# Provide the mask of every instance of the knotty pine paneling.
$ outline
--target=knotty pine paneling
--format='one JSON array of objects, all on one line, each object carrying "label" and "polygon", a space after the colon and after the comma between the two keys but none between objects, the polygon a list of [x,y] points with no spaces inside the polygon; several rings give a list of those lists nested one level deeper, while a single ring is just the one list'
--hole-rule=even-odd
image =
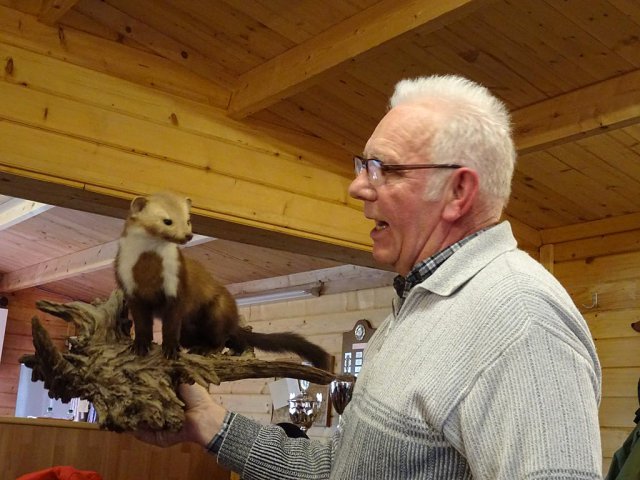
[{"label": "knotty pine paneling", "polygon": [[603,379],[603,385],[602,390],[603,396],[614,397],[628,397],[631,393],[630,388],[634,385],[636,385],[640,376],[640,367],[623,367],[619,368],[607,369],[607,374]]},{"label": "knotty pine paneling", "polygon": [[[60,41],[58,28],[52,28],[39,21],[35,16],[25,15],[13,9],[2,6],[0,10],[0,36],[12,38],[13,42],[45,56],[60,59],[75,65],[81,65],[101,73],[105,78],[104,82],[109,84],[109,79],[122,79],[132,83],[147,86],[169,95],[177,95],[203,103],[219,107],[226,106],[230,93],[212,81],[185,69],[178,69],[168,60],[146,51],[130,48],[119,41],[111,42],[72,28],[64,28],[64,41]],[[76,90],[83,81],[73,81],[69,85],[69,90]],[[96,98],[104,92],[98,88]],[[94,52],[101,52],[97,57]]]},{"label": "knotty pine paneling", "polygon": [[[613,454],[621,445],[635,425],[633,421],[639,403],[637,388],[640,375],[640,334],[631,328],[631,323],[640,320],[640,229],[624,228],[604,234],[589,234],[589,229],[582,230],[583,237],[553,244],[555,257],[554,273],[567,290],[586,319],[595,341],[603,372],[603,385],[600,409],[600,420],[603,454],[603,472],[607,472]],[[597,305],[592,305],[596,292],[598,297]]]},{"label": "knotty pine paneling", "polygon": [[554,245],[554,255],[557,262],[584,259],[596,256],[605,256],[625,252],[635,252],[640,250],[640,230],[634,230],[609,235],[605,237],[599,236],[568,242],[559,243]]},{"label": "knotty pine paneling", "polygon": [[600,283],[607,283],[634,280],[638,278],[638,273],[640,270],[640,251],[592,257],[574,261],[560,262],[556,264],[555,268],[556,276],[569,288],[589,286],[593,286]]},{"label": "knotty pine paneling", "polygon": [[19,375],[19,359],[22,355],[34,352],[31,335],[31,320],[33,316],[37,316],[48,331],[57,347],[64,350],[64,341],[66,337],[72,334],[72,326],[62,320],[37,310],[34,303],[38,300],[47,300],[64,303],[72,300],[65,297],[54,295],[39,288],[33,288],[6,295],[9,300],[7,324],[0,366],[0,415],[14,415]]}]

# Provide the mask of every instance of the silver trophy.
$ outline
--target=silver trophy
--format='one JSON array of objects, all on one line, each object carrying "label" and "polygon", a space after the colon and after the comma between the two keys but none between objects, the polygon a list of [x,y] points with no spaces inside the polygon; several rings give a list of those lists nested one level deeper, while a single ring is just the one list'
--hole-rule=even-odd
[{"label": "silver trophy", "polygon": [[320,412],[322,405],[322,394],[318,393],[313,398],[307,391],[309,385],[309,381],[299,380],[301,393],[297,395],[291,393],[289,401],[289,414],[291,421],[301,429],[304,433],[310,428]]},{"label": "silver trophy", "polygon": [[335,410],[339,416],[338,425],[337,427],[339,431],[342,427],[342,414],[347,405],[351,400],[356,377],[352,375],[340,375],[330,383],[330,395],[331,402]]}]

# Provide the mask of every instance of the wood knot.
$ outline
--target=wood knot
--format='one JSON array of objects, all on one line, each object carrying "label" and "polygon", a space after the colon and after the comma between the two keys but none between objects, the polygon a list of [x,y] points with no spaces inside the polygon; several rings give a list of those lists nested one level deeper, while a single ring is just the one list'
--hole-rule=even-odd
[{"label": "wood knot", "polygon": [[462,52],[461,51],[458,55],[466,61],[470,63],[475,63],[479,57],[481,52],[477,49],[472,49]]},{"label": "wood knot", "polygon": [[6,62],[5,65],[5,72],[8,76],[12,76],[14,71],[14,63],[12,57],[9,57]]}]

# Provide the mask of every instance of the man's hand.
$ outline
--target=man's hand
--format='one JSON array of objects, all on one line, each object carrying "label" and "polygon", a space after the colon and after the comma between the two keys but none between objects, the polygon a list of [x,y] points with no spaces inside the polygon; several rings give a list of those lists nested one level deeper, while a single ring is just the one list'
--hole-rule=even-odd
[{"label": "man's hand", "polygon": [[214,402],[207,390],[198,384],[191,385],[183,384],[179,386],[179,395],[186,405],[185,414],[185,420],[182,428],[179,432],[139,430],[133,433],[136,438],[147,443],[162,447],[168,447],[178,443],[187,442],[194,442],[204,447],[208,444],[213,437],[221,428],[226,412],[224,408]]}]

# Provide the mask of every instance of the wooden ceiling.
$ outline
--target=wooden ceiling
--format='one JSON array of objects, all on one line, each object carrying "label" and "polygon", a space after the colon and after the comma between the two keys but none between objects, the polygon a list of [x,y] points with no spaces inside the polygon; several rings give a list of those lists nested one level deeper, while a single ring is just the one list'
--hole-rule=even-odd
[{"label": "wooden ceiling", "polygon": [[[457,73],[481,82],[503,99],[512,111],[519,155],[512,196],[506,214],[513,220],[522,243],[531,250],[540,245],[542,234],[572,225],[640,214],[640,3],[633,0],[229,0],[0,0],[0,42],[222,110],[226,116],[252,129],[263,129],[276,139],[296,146],[301,139],[319,153],[304,160],[346,179],[351,176],[351,155],[360,152],[384,110],[394,84],[404,77],[435,73]],[[115,240],[122,220],[102,218],[57,207],[0,233],[0,271],[6,274]],[[265,251],[221,240],[193,247],[193,253],[216,267],[224,282],[234,283],[339,266],[345,262]],[[94,272],[85,273],[48,284],[50,288],[84,298],[112,286]],[[5,106],[0,106],[0,119],[16,120]],[[236,266],[220,268],[221,257]],[[4,58],[7,82],[11,68]],[[0,194],[15,192],[0,186]],[[104,285],[92,290],[90,284]]]}]

